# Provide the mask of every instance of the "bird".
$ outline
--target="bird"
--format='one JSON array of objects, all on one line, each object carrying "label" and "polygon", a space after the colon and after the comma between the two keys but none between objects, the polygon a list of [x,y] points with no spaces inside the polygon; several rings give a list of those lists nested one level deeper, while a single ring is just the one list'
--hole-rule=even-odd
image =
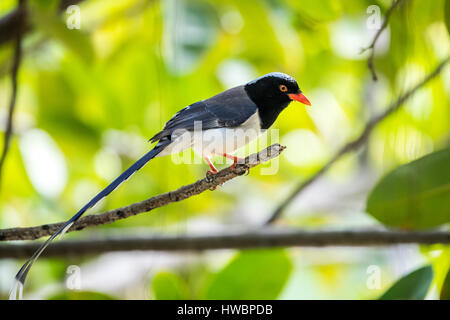
[{"label": "bird", "polygon": [[312,105],[300,89],[296,80],[287,74],[279,72],[273,72],[264,75],[245,84],[231,88],[212,97],[189,105],[178,112],[166,123],[162,130],[153,136],[149,141],[156,144],[151,150],[133,164],[84,206],[57,231],[47,239],[21,268],[16,275],[10,295],[10,299],[22,298],[23,287],[27,276],[33,264],[45,249],[58,235],[62,236],[86,211],[107,196],[121,184],[153,158],[164,156],[191,148],[203,157],[210,168],[206,174],[216,174],[218,170],[211,161],[212,156],[219,155],[233,160],[233,170],[240,159],[232,154],[238,149],[257,137],[271,127],[282,111],[293,101],[297,101],[309,106]]}]

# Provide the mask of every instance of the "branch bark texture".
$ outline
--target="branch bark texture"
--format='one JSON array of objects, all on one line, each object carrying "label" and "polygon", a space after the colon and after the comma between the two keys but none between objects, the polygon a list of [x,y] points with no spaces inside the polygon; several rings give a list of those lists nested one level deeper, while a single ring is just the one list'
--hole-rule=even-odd
[{"label": "branch bark texture", "polygon": [[[450,244],[450,232],[439,231],[409,232],[386,230],[372,230],[310,231],[270,227],[252,231],[237,231],[218,234],[202,235],[170,236],[135,237],[122,237],[60,241],[50,245],[42,255],[48,257],[77,256],[116,251],[145,250],[158,251],[198,251],[218,249],[239,249],[277,247],[293,247],[362,246],[378,246],[408,244],[434,244],[439,243]],[[0,258],[27,258],[39,247],[40,243],[30,243],[26,244],[0,244]]]}]

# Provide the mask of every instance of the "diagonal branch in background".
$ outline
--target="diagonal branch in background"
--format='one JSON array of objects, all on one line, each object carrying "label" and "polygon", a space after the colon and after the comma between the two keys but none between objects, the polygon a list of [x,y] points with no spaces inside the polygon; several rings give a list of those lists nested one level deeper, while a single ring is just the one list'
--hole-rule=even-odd
[{"label": "diagonal branch in background", "polygon": [[[288,228],[265,228],[260,230],[248,231],[228,231],[224,233],[214,234],[175,236],[160,235],[148,237],[115,237],[79,240],[66,240],[55,243],[46,250],[42,256],[48,257],[77,256],[117,251],[143,250],[162,251],[196,251],[220,249],[238,249],[280,247],[315,247],[338,246],[374,246],[408,244],[434,244],[439,243],[450,244],[450,232],[438,231],[419,231],[369,230],[309,231]],[[27,258],[38,249],[40,243],[30,243],[26,244],[0,244],[0,258]]]},{"label": "diagonal branch in background", "polygon": [[371,51],[368,60],[368,67],[371,72],[373,81],[377,81],[377,78],[374,65],[375,45],[380,36],[384,30],[387,26],[391,15],[394,10],[402,0],[394,0],[391,6],[388,10],[382,25],[381,26],[378,30],[373,39],[371,43],[368,47],[362,49],[360,53],[366,52],[364,51],[369,50]]},{"label": "diagonal branch in background", "polygon": [[[245,158],[245,163],[238,163],[234,170],[229,167],[222,170],[214,175],[210,175],[194,183],[182,187],[174,191],[155,196],[146,200],[128,206],[113,210],[100,214],[91,215],[80,218],[67,232],[84,229],[85,227],[108,224],[120,219],[123,219],[167,205],[173,202],[181,201],[204,192],[238,176],[245,174],[249,169],[279,156],[285,147],[278,144],[274,144],[256,154],[253,154]],[[50,235],[54,233],[61,228],[64,222],[49,224],[34,227],[24,228],[0,229],[0,241],[15,240],[31,240]]]},{"label": "diagonal branch in background", "polygon": [[10,101],[6,123],[4,137],[4,142],[2,154],[0,158],[0,181],[1,183],[2,170],[8,153],[11,137],[13,133],[13,117],[16,103],[17,91],[18,86],[17,83],[17,77],[21,59],[22,53],[22,37],[24,26],[24,13],[26,9],[25,4],[25,0],[20,0],[19,5],[17,10],[19,13],[17,21],[17,27],[14,51],[14,55],[13,60],[11,71],[11,85],[12,89]]},{"label": "diagonal branch in background", "polygon": [[426,84],[438,75],[450,60],[450,56],[449,56],[439,64],[434,71],[429,74],[421,81],[394,102],[381,114],[373,118],[368,122],[360,135],[355,139],[349,142],[339,149],[337,153],[317,172],[307,180],[299,184],[294,190],[275,210],[265,224],[273,223],[277,219],[278,219],[286,207],[307,187],[326,172],[332,165],[344,155],[352,151],[357,149],[366,142],[371,133],[376,125],[400,108],[406,100],[407,100]]}]

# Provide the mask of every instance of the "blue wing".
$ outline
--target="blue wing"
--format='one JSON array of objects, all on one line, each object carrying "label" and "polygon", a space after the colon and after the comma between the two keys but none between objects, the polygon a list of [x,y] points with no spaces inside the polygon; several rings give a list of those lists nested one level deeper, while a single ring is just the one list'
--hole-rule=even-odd
[{"label": "blue wing", "polygon": [[247,95],[243,86],[239,86],[223,92],[209,99],[198,102],[188,106],[181,110],[170,119],[162,130],[150,139],[151,143],[162,139],[165,140],[169,138],[175,130],[183,129],[190,131],[194,130],[195,121],[201,121],[203,130],[218,128],[230,128],[237,127],[246,121],[257,111],[257,107]]}]

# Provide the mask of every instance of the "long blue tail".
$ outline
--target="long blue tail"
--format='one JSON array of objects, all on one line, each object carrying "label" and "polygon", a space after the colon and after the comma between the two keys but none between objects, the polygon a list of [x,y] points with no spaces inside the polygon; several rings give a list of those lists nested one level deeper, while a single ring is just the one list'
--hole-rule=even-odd
[{"label": "long blue tail", "polygon": [[118,187],[123,182],[129,178],[133,174],[141,168],[149,161],[159,154],[167,145],[167,143],[158,144],[158,145],[146,154],[125,171],[109,185],[99,193],[82,208],[69,220],[55,233],[42,244],[39,248],[21,268],[15,277],[15,283],[10,294],[10,299],[16,299],[18,293],[20,299],[22,296],[22,289],[28,274],[34,262],[38,259],[40,255],[51,242],[54,239],[59,235],[65,233],[88,209],[92,207]]}]

